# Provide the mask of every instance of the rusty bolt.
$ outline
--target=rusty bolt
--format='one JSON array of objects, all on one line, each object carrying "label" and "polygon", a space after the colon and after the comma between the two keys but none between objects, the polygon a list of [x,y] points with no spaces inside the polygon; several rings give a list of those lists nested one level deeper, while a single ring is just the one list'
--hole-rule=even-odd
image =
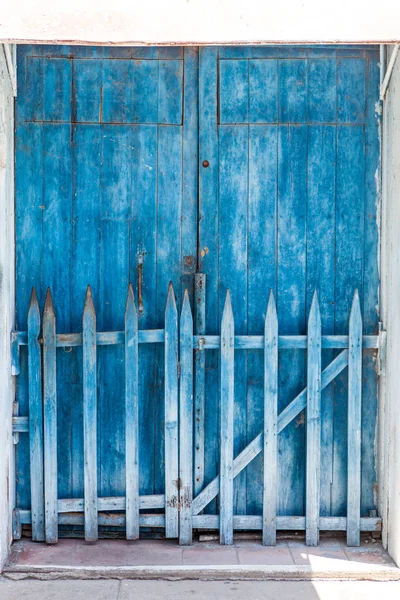
[{"label": "rusty bolt", "polygon": [[209,165],[209,161],[205,160],[202,162],[202,166],[205,168],[207,168]]}]

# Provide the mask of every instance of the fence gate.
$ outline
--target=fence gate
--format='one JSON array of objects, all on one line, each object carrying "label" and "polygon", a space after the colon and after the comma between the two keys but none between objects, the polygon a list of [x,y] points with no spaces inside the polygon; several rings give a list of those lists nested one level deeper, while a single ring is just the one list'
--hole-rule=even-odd
[{"label": "fence gate", "polygon": [[260,530],[265,544],[274,544],[277,530],[305,530],[308,544],[317,544],[320,530],[345,530],[350,545],[359,543],[360,531],[378,529],[374,446],[377,414],[378,288],[378,216],[379,146],[378,133],[379,49],[372,47],[109,48],[56,46],[19,47],[16,113],[16,330],[13,334],[13,372],[18,375],[13,424],[17,458],[15,538],[23,525],[31,525],[33,539],[51,542],[81,527],[87,540],[96,540],[106,527],[120,527],[129,539],[137,539],[140,530],[165,529],[165,535],[190,544],[194,530],[219,529],[221,543],[231,544],[234,530]]}]

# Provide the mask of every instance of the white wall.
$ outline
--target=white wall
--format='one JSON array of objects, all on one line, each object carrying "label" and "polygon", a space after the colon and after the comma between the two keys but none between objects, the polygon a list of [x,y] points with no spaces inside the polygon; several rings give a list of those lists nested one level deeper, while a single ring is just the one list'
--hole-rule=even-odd
[{"label": "white wall", "polygon": [[381,381],[380,446],[380,480],[381,510],[385,523],[384,540],[392,557],[400,566],[400,61],[398,57],[391,79],[383,111],[383,172],[381,276],[382,280],[382,295],[381,308],[383,324],[387,331],[387,355],[386,376]]},{"label": "white wall", "polygon": [[271,2],[259,0],[125,0],[72,0],[66,2],[55,2],[51,0],[3,0],[0,15],[0,40],[31,41],[54,41],[78,43],[157,44],[174,43],[211,44],[216,43],[303,42],[393,42],[400,39],[400,2],[396,0],[380,0],[376,2],[361,0],[336,0],[334,4],[318,0],[287,0],[283,2]]},{"label": "white wall", "polygon": [[1,444],[0,451],[0,568],[7,555],[11,538],[11,518],[10,509],[14,505],[13,498],[14,483],[12,429],[11,425],[12,403],[14,398],[13,381],[11,376],[10,359],[10,332],[13,328],[14,304],[14,192],[13,107],[13,97],[10,77],[5,57],[3,45],[0,44],[0,440]]}]

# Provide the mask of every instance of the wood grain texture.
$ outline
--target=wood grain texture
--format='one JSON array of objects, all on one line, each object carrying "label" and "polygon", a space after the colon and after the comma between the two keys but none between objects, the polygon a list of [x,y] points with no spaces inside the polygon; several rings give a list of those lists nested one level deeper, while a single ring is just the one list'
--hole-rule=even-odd
[{"label": "wood grain texture", "polygon": [[57,503],[58,493],[57,488],[58,474],[57,453],[57,397],[56,374],[56,320],[50,288],[47,291],[43,317],[43,404],[44,426],[44,483],[45,505],[45,533],[46,543],[51,544],[58,543],[58,526]]},{"label": "wood grain texture", "polygon": [[262,539],[263,545],[271,546],[276,544],[277,483],[278,415],[277,411],[278,407],[278,321],[274,296],[271,289],[265,322],[264,345],[264,437],[263,441],[264,449],[264,471],[263,494],[263,535]]},{"label": "wood grain texture", "polygon": [[179,467],[178,462],[178,321],[176,301],[173,286],[170,282],[168,293],[165,315],[165,388],[164,394],[165,410],[165,496],[166,500],[165,513],[166,530],[165,534],[167,538],[177,538],[179,533],[178,490]]},{"label": "wood grain texture", "polygon": [[43,424],[42,381],[41,349],[39,339],[41,325],[40,312],[35,288],[33,287],[28,315],[28,366],[29,388],[29,430],[31,497],[32,529],[32,540],[37,541],[45,541],[45,510],[44,501]]},{"label": "wood grain texture", "polygon": [[308,323],[307,375],[307,404],[306,415],[307,421],[306,484],[306,544],[310,546],[317,546],[319,541],[320,493],[320,477],[321,467],[320,463],[321,449],[321,317],[317,293],[315,292],[313,298]]},{"label": "wood grain texture", "polygon": [[83,420],[84,452],[84,488],[85,510],[85,540],[89,542],[97,541],[98,537],[97,482],[97,358],[96,335],[96,315],[90,286],[88,286],[85,301],[82,324],[83,340]]},{"label": "wood grain texture", "polygon": [[139,539],[139,510],[140,506],[139,495],[139,442],[138,438],[139,426],[138,366],[138,321],[137,312],[132,285],[129,285],[125,314],[125,445],[126,499],[126,539]]},{"label": "wood grain texture", "polygon": [[347,480],[347,545],[352,546],[360,546],[361,478],[361,425],[362,403],[362,349],[361,345],[362,331],[362,323],[359,294],[356,290],[354,297],[350,314],[349,331],[350,342],[349,349],[348,390],[348,457]]},{"label": "wood grain texture", "polygon": [[188,293],[185,291],[180,321],[180,367],[179,426],[179,474],[180,479],[179,494],[180,513],[179,518],[179,544],[184,545],[192,544],[192,509],[193,487],[193,320]]},{"label": "wood grain texture", "polygon": [[224,545],[232,544],[233,540],[233,444],[234,422],[234,322],[230,293],[228,289],[221,324],[221,376],[220,389],[221,411],[221,421],[220,444],[221,448],[220,469],[220,543]]}]

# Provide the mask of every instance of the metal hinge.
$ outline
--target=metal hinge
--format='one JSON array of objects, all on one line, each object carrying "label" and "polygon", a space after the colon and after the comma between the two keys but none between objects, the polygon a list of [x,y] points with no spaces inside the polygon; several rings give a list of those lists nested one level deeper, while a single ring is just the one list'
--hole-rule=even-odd
[{"label": "metal hinge", "polygon": [[378,338],[379,342],[378,355],[378,376],[386,376],[387,347],[387,332],[383,328],[382,322],[379,322],[379,329]]},{"label": "metal hinge", "polygon": [[181,365],[179,361],[178,360],[177,367],[177,376],[179,380],[181,376]]}]

